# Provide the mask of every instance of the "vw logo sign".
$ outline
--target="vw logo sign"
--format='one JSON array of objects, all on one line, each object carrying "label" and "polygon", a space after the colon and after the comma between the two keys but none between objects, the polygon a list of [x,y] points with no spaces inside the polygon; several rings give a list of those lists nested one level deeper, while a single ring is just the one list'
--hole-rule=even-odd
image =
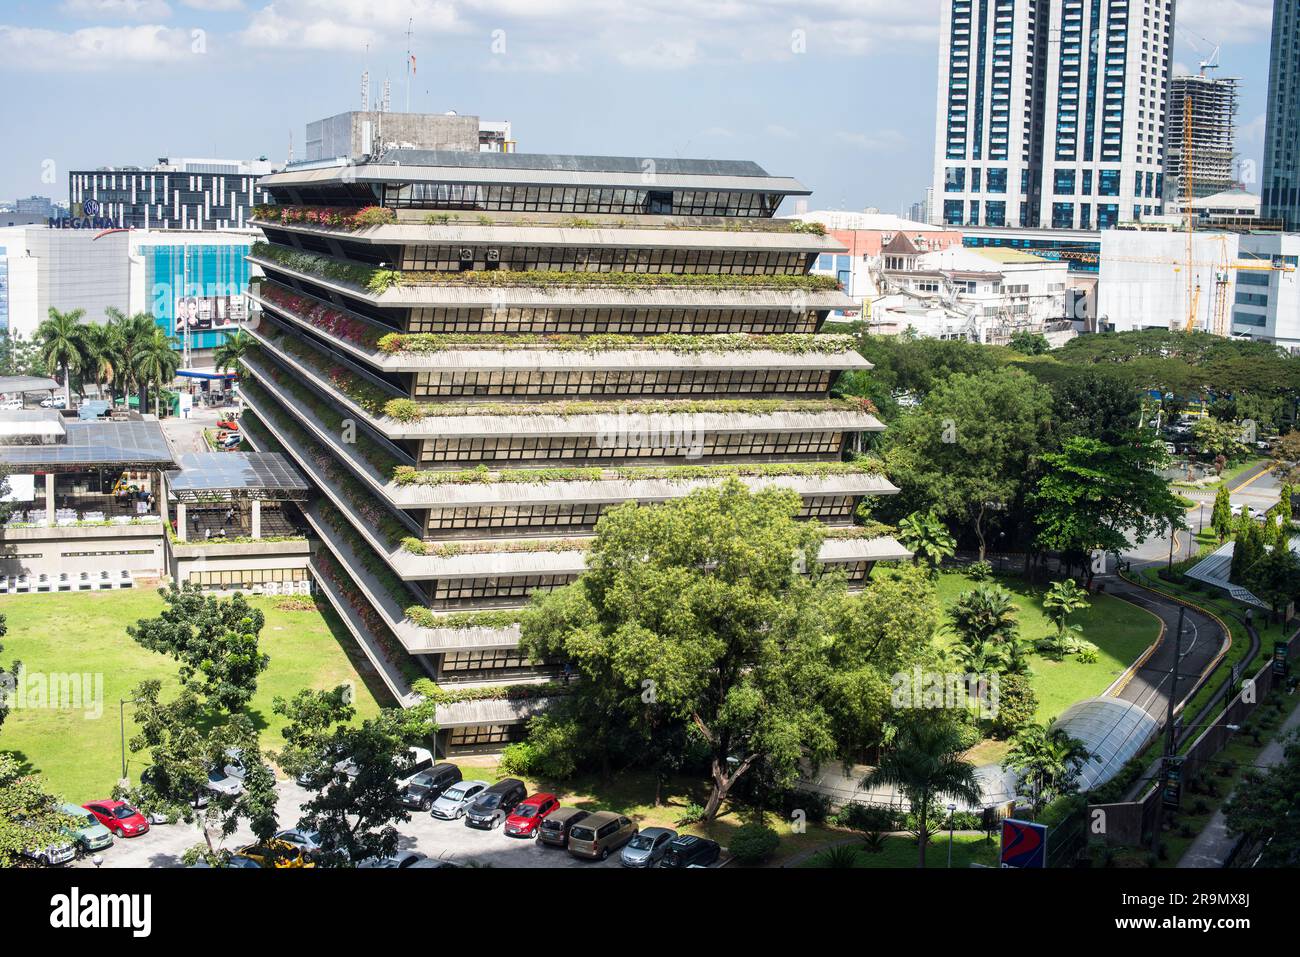
[{"label": "vw logo sign", "polygon": [[83,211],[85,216],[90,217],[94,217],[100,215],[100,205],[97,200],[91,199],[83,200]]}]

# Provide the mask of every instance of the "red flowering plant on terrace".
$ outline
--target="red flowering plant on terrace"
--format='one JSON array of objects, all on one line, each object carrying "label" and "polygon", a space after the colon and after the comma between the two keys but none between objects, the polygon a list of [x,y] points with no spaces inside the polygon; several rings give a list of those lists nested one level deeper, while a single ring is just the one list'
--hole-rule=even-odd
[{"label": "red flowering plant on terrace", "polygon": [[311,298],[294,294],[278,286],[263,284],[258,292],[262,298],[285,311],[333,336],[347,340],[372,350],[377,349],[381,333],[370,325],[343,312]]},{"label": "red flowering plant on terrace", "polygon": [[259,220],[287,225],[305,225],[339,229],[353,230],[379,225],[387,225],[396,221],[396,213],[386,207],[374,205],[360,209],[283,205],[262,205],[254,208],[254,217]]}]

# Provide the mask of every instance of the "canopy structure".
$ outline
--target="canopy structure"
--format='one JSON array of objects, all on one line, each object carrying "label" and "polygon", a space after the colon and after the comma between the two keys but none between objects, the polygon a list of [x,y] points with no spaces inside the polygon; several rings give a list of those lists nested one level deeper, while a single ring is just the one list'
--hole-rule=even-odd
[{"label": "canopy structure", "polygon": [[1109,697],[1099,697],[1075,703],[1058,718],[1056,725],[1085,746],[1091,757],[1081,767],[1077,781],[1078,789],[1084,792],[1102,785],[1113,777],[1129,759],[1138,753],[1158,730],[1157,720],[1137,703]]},{"label": "canopy structure", "polygon": [[62,387],[53,378],[30,376],[0,376],[0,394],[9,394],[48,391],[52,391]]},{"label": "canopy structure", "polygon": [[212,453],[187,453],[179,457],[180,470],[167,473],[168,486],[179,503],[202,503],[242,500],[271,501],[307,501],[310,487],[304,477],[286,457],[277,453],[216,452]]},{"label": "canopy structure", "polygon": [[0,465],[16,472],[57,472],[80,471],[96,468],[129,469],[165,468],[174,465],[173,453],[158,422],[150,420],[128,421],[91,421],[63,420],[57,413],[15,412],[0,416]]}]

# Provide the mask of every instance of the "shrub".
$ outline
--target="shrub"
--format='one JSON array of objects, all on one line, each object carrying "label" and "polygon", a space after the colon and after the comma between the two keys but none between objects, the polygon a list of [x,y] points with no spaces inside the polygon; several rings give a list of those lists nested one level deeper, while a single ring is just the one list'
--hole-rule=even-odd
[{"label": "shrub", "polygon": [[858,852],[850,845],[838,845],[827,850],[818,855],[815,859],[816,864],[821,867],[831,869],[849,869],[857,866]]},{"label": "shrub", "polygon": [[698,823],[703,820],[704,814],[704,810],[703,806],[693,802],[685,806],[681,815],[676,821],[676,825],[680,827],[692,825]]},{"label": "shrub", "polygon": [[998,711],[992,722],[993,733],[999,737],[1011,737],[1027,724],[1034,720],[1038,704],[1037,696],[1028,678],[1024,675],[1006,674],[999,678]]},{"label": "shrub", "polygon": [[776,830],[764,824],[755,822],[746,824],[738,828],[730,840],[729,849],[737,862],[743,865],[756,865],[769,859],[779,846],[780,840]]},{"label": "shrub", "polygon": [[893,809],[865,804],[853,803],[844,806],[834,818],[834,823],[842,827],[864,832],[897,830],[898,824],[898,814]]},{"label": "shrub", "polygon": [[970,580],[980,582],[987,581],[992,577],[993,571],[993,566],[988,560],[980,560],[970,564],[967,568],[965,574]]}]

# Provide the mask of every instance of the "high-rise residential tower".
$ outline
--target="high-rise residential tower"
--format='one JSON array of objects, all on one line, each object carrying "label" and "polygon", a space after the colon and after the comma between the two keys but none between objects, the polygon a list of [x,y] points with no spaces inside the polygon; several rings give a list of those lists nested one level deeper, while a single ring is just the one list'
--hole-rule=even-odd
[{"label": "high-rise residential tower", "polygon": [[882,428],[866,401],[830,397],[838,371],[869,368],[848,336],[815,334],[829,311],[855,306],[833,277],[808,275],[819,254],[847,251],[816,224],[772,218],[783,198],[808,191],[749,162],[397,150],[366,163],[284,171],[260,181],[278,204],[256,212],[266,239],[251,255],[267,276],[252,297],[261,310],[245,365],[246,434],[259,449],[286,450],[319,489],[305,513],[320,539],[311,571],[398,698],[408,700],[412,676],[429,675],[444,690],[438,717],[443,752],[501,747],[544,702],[561,662],[530,661],[519,649],[519,611],[531,594],[575,580],[599,515],[619,502],[663,502],[732,476],[753,487],[780,484],[803,497],[802,515],[831,525],[820,558],[860,588],[875,561],[909,555],[898,543],[854,522],[861,497],[896,491],[874,462],[853,455],[861,433]]},{"label": "high-rise residential tower", "polygon": [[1237,78],[1196,75],[1175,76],[1170,82],[1165,139],[1166,146],[1164,195],[1169,203],[1179,202],[1185,195],[1187,185],[1184,180],[1187,168],[1183,156],[1187,134],[1186,119],[1190,105],[1191,160],[1190,164],[1192,197],[1197,199],[1230,190],[1234,184],[1234,134],[1237,109]]},{"label": "high-rise residential tower", "polygon": [[947,0],[941,20],[934,187],[939,220],[942,224],[1092,229],[1162,211],[1162,149],[1174,7],[1172,0]]},{"label": "high-rise residential tower", "polygon": [[1274,0],[1273,11],[1262,187],[1261,218],[1282,220],[1286,230],[1300,229],[1300,56],[1296,53],[1300,40],[1300,0]]}]

